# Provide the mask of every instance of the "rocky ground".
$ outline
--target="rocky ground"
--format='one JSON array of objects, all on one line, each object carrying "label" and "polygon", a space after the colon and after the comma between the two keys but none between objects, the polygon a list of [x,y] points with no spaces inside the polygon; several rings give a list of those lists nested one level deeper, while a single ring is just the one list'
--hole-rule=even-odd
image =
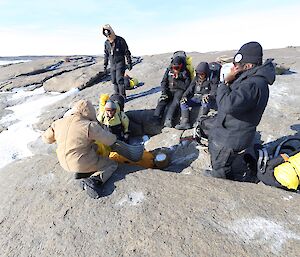
[{"label": "rocky ground", "polygon": [[[190,135],[192,131],[181,132],[174,129],[164,128],[160,134],[151,137],[145,148],[149,150],[164,146],[173,149],[172,164],[166,171],[122,165],[104,187],[103,197],[98,200],[91,199],[79,187],[70,174],[62,170],[55,155],[55,146],[44,145],[40,139],[28,145],[35,155],[12,163],[0,169],[0,195],[1,199],[0,220],[0,234],[1,256],[297,256],[300,249],[300,216],[298,212],[300,198],[297,194],[259,184],[240,183],[203,176],[203,170],[209,167],[209,158],[207,150],[190,141],[180,142],[180,137]],[[43,131],[56,119],[62,116],[76,99],[89,99],[97,107],[99,94],[113,92],[111,84],[103,75],[102,68],[103,61],[101,57],[80,56],[69,58],[48,58],[36,60],[29,63],[17,64],[0,67],[0,91],[9,92],[15,88],[26,87],[30,90],[42,86],[48,91],[66,92],[73,87],[79,88],[81,92],[72,95],[44,109],[38,122],[34,124],[35,129]],[[270,87],[270,100],[258,130],[263,142],[272,142],[286,135],[298,134],[300,130],[300,114],[299,107],[300,87],[300,47],[265,50],[265,58],[274,58],[276,63],[290,66],[290,72],[277,76],[275,84]],[[143,56],[141,62],[137,62],[130,74],[145,84],[140,87],[127,91],[128,99],[125,110],[144,120],[145,134],[152,134],[147,116],[151,111],[142,111],[155,108],[159,94],[159,85],[165,69],[170,60],[171,54]],[[189,53],[192,57],[195,65],[202,61],[213,61],[221,55],[233,56],[234,51],[205,53]],[[7,94],[3,92],[0,96],[0,118],[12,112],[6,108],[13,104],[7,100]],[[9,128],[9,124],[0,124],[0,131]]]}]

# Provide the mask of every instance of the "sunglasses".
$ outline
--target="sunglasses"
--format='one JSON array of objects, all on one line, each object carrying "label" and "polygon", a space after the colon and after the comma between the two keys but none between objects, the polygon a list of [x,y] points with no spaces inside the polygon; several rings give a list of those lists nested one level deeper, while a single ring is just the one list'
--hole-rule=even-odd
[{"label": "sunglasses", "polygon": [[176,70],[180,70],[182,68],[182,64],[178,64],[180,65],[172,65],[172,69]]},{"label": "sunglasses", "polygon": [[107,36],[106,37],[110,35],[111,35],[111,31],[107,29],[103,29],[103,35]]}]

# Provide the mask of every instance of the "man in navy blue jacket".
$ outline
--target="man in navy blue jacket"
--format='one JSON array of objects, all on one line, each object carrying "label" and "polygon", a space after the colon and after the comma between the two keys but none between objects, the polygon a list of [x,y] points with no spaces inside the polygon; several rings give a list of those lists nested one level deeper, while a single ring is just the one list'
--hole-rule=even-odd
[{"label": "man in navy blue jacket", "polygon": [[268,84],[272,85],[275,80],[275,69],[271,59],[262,64],[263,51],[261,45],[256,42],[250,42],[243,45],[234,57],[234,65],[229,73],[225,78],[224,82],[219,84],[216,99],[218,107],[218,113],[214,125],[209,134],[209,151],[211,155],[212,175],[216,177],[242,181],[248,181],[248,176],[241,170],[236,170],[232,169],[232,165],[239,153],[252,145],[255,138],[256,128],[260,121],[268,101],[269,95],[269,91]]}]

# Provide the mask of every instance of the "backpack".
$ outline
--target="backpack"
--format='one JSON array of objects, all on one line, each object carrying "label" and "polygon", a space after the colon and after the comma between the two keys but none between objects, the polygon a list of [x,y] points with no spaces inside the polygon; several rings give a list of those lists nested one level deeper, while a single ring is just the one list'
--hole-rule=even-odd
[{"label": "backpack", "polygon": [[[272,147],[265,146],[257,149],[258,153],[257,166],[257,176],[266,184],[286,189],[297,190],[300,182],[300,138],[296,137],[289,137]],[[271,177],[276,182],[270,182],[273,180],[262,180],[265,177]]]},{"label": "backpack", "polygon": [[217,84],[220,82],[220,74],[222,66],[222,65],[216,62],[210,62],[209,64],[210,74],[209,79],[212,83]]},{"label": "backpack", "polygon": [[[267,168],[270,164],[270,162],[275,164],[276,165],[281,164],[274,161],[274,159],[276,159],[280,160],[280,156],[284,155],[289,156],[290,154],[294,154],[299,150],[300,152],[300,138],[296,137],[289,137],[277,144],[268,146],[269,145],[263,146],[257,146],[258,159],[257,162],[257,171],[262,173],[266,173],[265,172]],[[295,144],[296,141],[299,144]],[[291,142],[294,141],[294,144]]]},{"label": "backpack", "polygon": [[192,80],[195,76],[195,72],[194,67],[192,63],[192,57],[188,56],[187,56],[185,51],[179,50],[181,51],[178,51],[174,52],[171,58],[171,62],[175,57],[180,57],[185,60],[185,65],[190,74],[190,79]]}]

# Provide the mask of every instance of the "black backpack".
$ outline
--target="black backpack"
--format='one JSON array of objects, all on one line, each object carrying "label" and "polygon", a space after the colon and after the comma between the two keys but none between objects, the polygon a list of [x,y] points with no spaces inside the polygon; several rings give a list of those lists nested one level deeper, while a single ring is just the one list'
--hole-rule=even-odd
[{"label": "black backpack", "polygon": [[210,72],[210,76],[209,79],[212,83],[217,84],[220,82],[220,74],[222,66],[222,65],[216,62],[210,62],[209,65]]}]

